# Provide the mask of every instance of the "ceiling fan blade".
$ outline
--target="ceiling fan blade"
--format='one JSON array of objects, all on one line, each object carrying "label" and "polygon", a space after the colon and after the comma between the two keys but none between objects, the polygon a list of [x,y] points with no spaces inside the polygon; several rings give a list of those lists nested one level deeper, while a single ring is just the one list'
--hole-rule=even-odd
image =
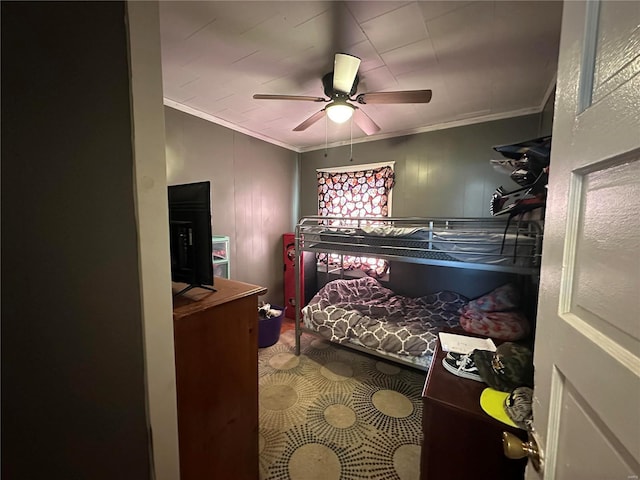
[{"label": "ceiling fan blade", "polygon": [[294,131],[303,131],[305,130],[313,124],[325,116],[325,109],[322,109],[311,116],[304,121],[299,125],[292,130]]},{"label": "ceiling fan blade", "polygon": [[370,117],[359,108],[355,107],[354,115],[353,119],[357,126],[367,135],[371,135],[380,131],[381,129]]},{"label": "ceiling fan blade", "polygon": [[334,61],[333,86],[334,90],[349,94],[352,88],[361,60],[357,57],[346,54],[336,53]]},{"label": "ceiling fan blade", "polygon": [[374,92],[368,93],[363,93],[358,95],[355,100],[361,104],[391,104],[414,103],[429,103],[432,97],[432,90],[411,90],[409,91]]},{"label": "ceiling fan blade", "polygon": [[324,102],[329,101],[323,97],[305,96],[286,95],[264,94],[254,94],[253,97],[255,99],[280,100],[296,100],[303,101]]}]

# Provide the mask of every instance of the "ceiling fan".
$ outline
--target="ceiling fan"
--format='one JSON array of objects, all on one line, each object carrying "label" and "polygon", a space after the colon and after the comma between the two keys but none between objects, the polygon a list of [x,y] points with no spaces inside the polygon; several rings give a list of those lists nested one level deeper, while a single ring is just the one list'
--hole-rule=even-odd
[{"label": "ceiling fan", "polygon": [[309,96],[266,94],[254,94],[253,99],[312,101],[310,102],[329,102],[329,104],[302,122],[292,131],[304,131],[326,115],[333,121],[337,123],[344,123],[353,116],[354,122],[365,134],[370,135],[380,131],[380,127],[365,113],[357,106],[350,102],[356,102],[360,104],[385,104],[428,103],[432,98],[432,90],[416,90],[360,93],[355,97],[359,80],[357,73],[361,60],[357,57],[341,53],[336,53],[334,61],[334,70],[324,75],[322,79],[325,94],[328,98]]}]

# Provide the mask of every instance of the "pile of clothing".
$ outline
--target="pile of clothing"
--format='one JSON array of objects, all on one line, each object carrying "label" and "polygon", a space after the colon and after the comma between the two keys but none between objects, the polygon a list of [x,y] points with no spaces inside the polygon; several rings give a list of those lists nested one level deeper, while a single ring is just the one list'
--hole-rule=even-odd
[{"label": "pile of clothing", "polygon": [[277,317],[281,317],[283,311],[280,307],[276,308],[272,308],[272,305],[268,303],[262,303],[258,308],[259,320],[268,319]]},{"label": "pile of clothing", "polygon": [[530,323],[520,308],[520,294],[517,288],[512,284],[507,284],[493,290],[489,293],[469,302],[459,310],[461,327],[467,332],[506,341],[516,341],[526,338],[530,333]]}]

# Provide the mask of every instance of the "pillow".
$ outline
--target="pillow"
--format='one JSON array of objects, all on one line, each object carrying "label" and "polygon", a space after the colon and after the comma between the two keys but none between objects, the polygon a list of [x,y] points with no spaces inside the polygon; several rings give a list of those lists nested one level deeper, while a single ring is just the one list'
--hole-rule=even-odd
[{"label": "pillow", "polygon": [[521,311],[497,312],[484,312],[476,310],[467,309],[460,317],[460,324],[463,329],[468,332],[507,341],[515,341],[520,340],[528,336],[530,331],[530,327],[526,317]]},{"label": "pillow", "polygon": [[493,290],[489,293],[469,302],[467,308],[473,310],[477,310],[487,312],[494,312],[510,310],[519,307],[520,299],[520,294],[513,284],[507,284]]}]

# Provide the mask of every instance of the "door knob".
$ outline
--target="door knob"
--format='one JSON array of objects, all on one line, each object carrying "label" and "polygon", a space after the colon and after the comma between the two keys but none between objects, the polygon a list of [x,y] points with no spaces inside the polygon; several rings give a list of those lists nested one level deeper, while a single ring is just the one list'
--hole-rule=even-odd
[{"label": "door knob", "polygon": [[513,434],[508,432],[502,431],[502,440],[504,453],[507,458],[514,459],[520,459],[526,457],[528,457],[536,471],[541,472],[542,464],[542,460],[541,453],[533,436],[529,433],[529,441],[525,442]]}]

